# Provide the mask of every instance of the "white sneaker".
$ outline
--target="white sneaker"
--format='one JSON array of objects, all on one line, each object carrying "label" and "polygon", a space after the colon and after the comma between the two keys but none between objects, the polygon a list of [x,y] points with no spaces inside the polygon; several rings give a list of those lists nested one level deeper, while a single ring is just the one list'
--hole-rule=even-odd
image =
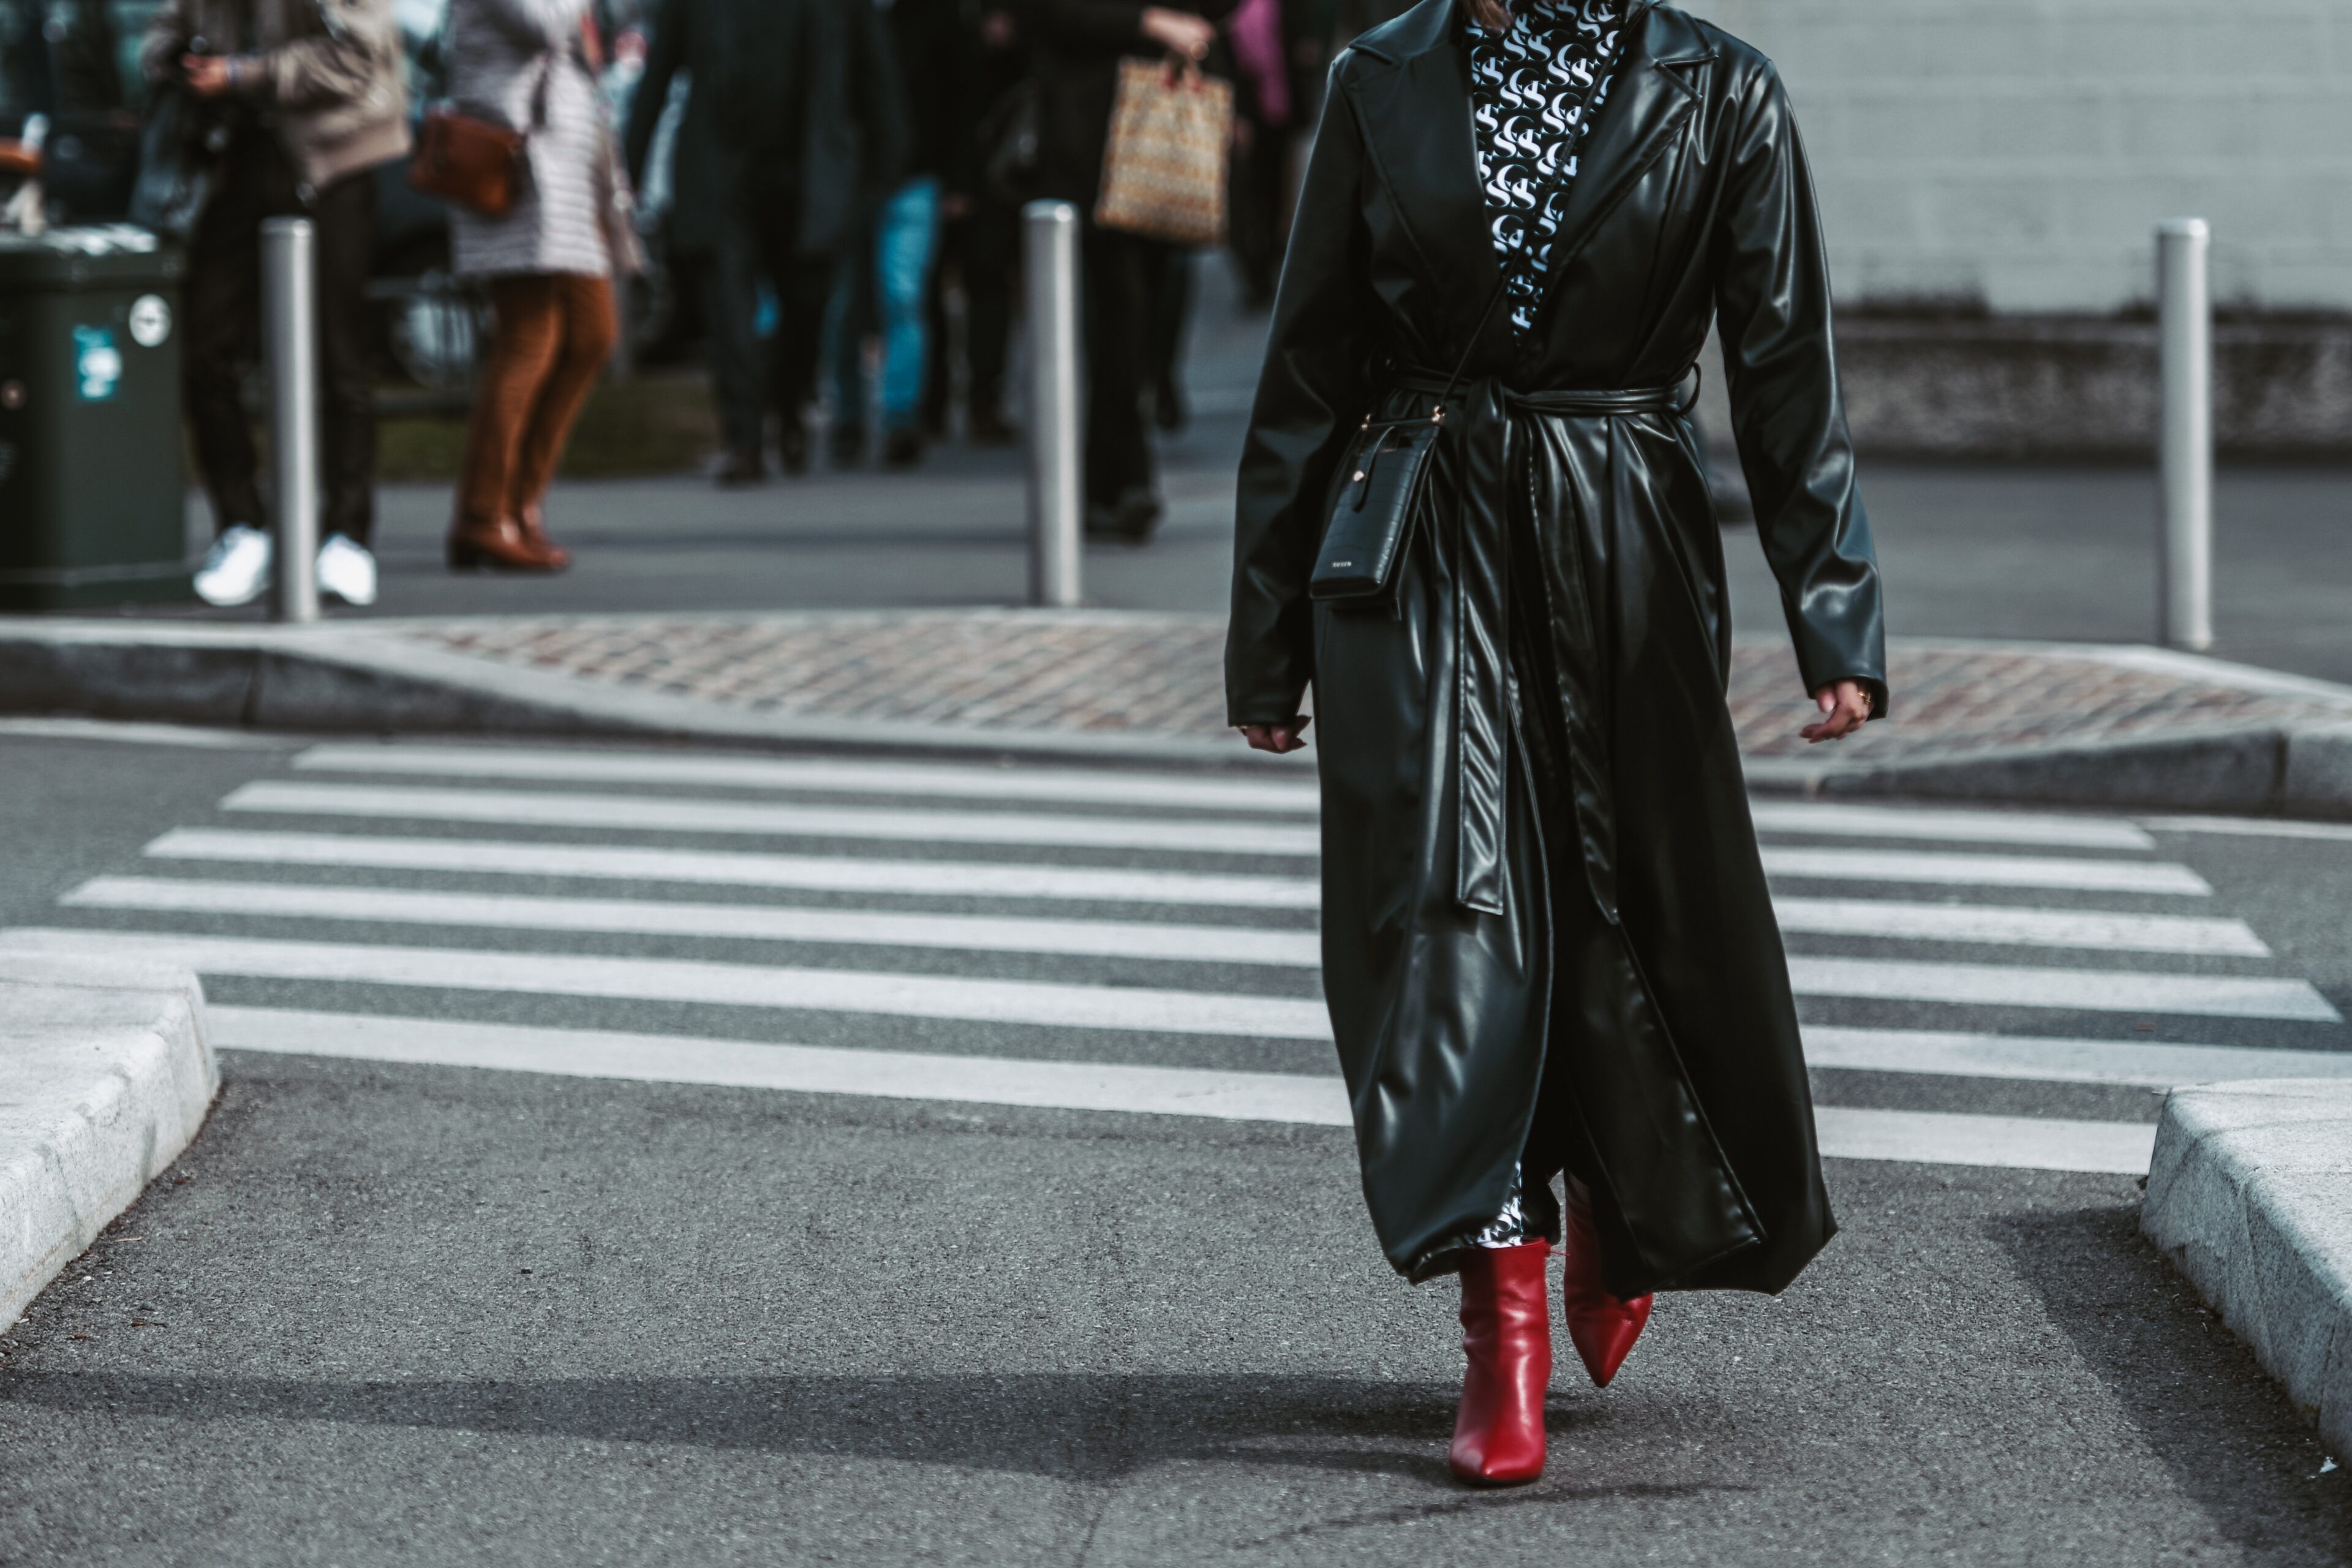
[{"label": "white sneaker", "polygon": [[194,590],[204,602],[221,607],[245,605],[258,597],[269,583],[273,553],[271,535],[247,525],[235,524],[221,532],[194,577]]},{"label": "white sneaker", "polygon": [[372,553],[345,534],[330,534],[316,556],[316,577],[320,593],[333,595],[354,606],[373,605],[377,596],[377,568]]}]

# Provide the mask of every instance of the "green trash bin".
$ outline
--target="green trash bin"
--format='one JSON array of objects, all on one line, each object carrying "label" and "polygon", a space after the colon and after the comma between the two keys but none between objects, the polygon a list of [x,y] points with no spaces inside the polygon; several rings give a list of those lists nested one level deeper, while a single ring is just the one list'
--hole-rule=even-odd
[{"label": "green trash bin", "polygon": [[178,302],[183,258],[143,228],[114,225],[55,228],[35,237],[0,230],[0,609],[25,610],[184,599],[192,596],[185,543]]}]

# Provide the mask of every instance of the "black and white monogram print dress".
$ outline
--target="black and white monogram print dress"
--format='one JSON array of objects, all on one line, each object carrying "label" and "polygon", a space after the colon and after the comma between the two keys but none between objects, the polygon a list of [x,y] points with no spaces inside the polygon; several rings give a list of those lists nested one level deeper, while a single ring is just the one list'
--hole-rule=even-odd
[{"label": "black and white monogram print dress", "polygon": [[[1513,324],[1519,332],[1531,331],[1549,272],[1552,245],[1577,168],[1577,143],[1606,99],[1626,0],[1518,0],[1510,26],[1497,34],[1469,23],[1476,157]],[[1532,1178],[1522,1170],[1500,1215],[1473,1240],[1480,1247],[1508,1247],[1557,1232],[1559,1219],[1545,1172]]]},{"label": "black and white monogram print dress", "polygon": [[1518,0],[1509,27],[1496,33],[1470,22],[1471,84],[1477,163],[1514,328],[1522,332],[1532,330],[1549,269],[1551,247],[1577,168],[1577,146],[1587,125],[1604,103],[1628,0]]}]

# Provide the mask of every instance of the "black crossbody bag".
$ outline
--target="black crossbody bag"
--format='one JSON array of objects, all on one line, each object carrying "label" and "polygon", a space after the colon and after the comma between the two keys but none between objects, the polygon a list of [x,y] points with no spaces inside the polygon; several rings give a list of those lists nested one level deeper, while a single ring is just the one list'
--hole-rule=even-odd
[{"label": "black crossbody bag", "polygon": [[1432,458],[1444,426],[1446,405],[1507,285],[1499,280],[1430,413],[1383,421],[1366,416],[1352,444],[1342,472],[1349,476],[1332,500],[1308,592],[1311,599],[1344,602],[1383,602],[1393,586],[1399,562],[1409,545],[1413,519],[1428,484]]}]

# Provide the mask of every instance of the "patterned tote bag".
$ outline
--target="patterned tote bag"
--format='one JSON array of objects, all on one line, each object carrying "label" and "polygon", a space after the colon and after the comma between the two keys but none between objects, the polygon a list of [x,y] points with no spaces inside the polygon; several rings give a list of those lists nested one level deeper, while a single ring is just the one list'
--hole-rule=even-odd
[{"label": "patterned tote bag", "polygon": [[1233,118],[1232,84],[1204,75],[1195,67],[1130,58],[1122,60],[1094,220],[1102,226],[1181,245],[1214,246],[1224,237],[1227,161]]}]

